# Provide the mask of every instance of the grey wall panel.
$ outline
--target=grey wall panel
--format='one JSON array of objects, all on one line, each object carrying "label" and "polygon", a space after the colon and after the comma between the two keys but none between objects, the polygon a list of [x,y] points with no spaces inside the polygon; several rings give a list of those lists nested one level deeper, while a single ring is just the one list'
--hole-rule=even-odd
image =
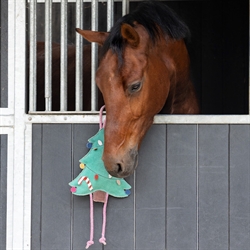
[{"label": "grey wall panel", "polygon": [[[118,199],[120,198],[115,198],[110,196],[109,199],[107,211],[107,227],[106,231],[107,235],[107,245],[103,248],[106,250],[117,250],[117,249],[121,250],[134,249],[134,241],[135,229],[134,224],[135,220],[134,211],[134,201],[135,193],[134,176],[131,176],[125,179],[131,186],[131,194],[126,198]],[[100,232],[100,229],[96,232]]]},{"label": "grey wall panel", "polygon": [[[106,234],[107,244],[105,247],[106,250],[117,249],[133,249],[134,231],[134,202],[133,189],[131,194],[128,198],[122,199],[118,199],[111,197],[109,197],[107,212],[107,219]],[[73,249],[81,249],[89,239],[90,230],[89,221],[89,196],[83,197],[72,196],[73,200],[73,215],[72,222],[73,220],[72,230],[73,242],[72,240]],[[80,171],[79,164],[79,159],[83,157],[88,151],[86,144],[87,140],[95,134],[99,129],[97,125],[73,125],[73,174],[72,178],[75,178]],[[103,247],[98,241],[101,236],[102,224],[102,217],[103,203],[94,203],[94,240],[95,244],[90,249],[102,249]],[[126,180],[133,186],[133,177],[131,177]]]},{"label": "grey wall panel", "polygon": [[[250,147],[250,125],[153,125],[146,136],[141,147],[139,157],[139,164],[136,174],[126,179],[132,186],[132,193],[128,198],[120,199],[110,197],[107,211],[106,246],[102,246],[98,241],[101,236],[103,204],[94,202],[95,222],[95,229],[93,250],[133,250],[192,250],[231,249],[249,250],[250,200],[249,196],[250,190],[250,159],[249,155]],[[89,238],[89,197],[78,197],[71,194],[68,184],[80,171],[79,161],[88,151],[85,145],[88,139],[98,131],[98,125],[66,125],[33,125],[33,159],[32,194],[32,250],[65,249],[79,250],[84,248]]]},{"label": "grey wall panel", "polygon": [[136,178],[135,195],[135,237],[136,250],[150,250],[154,249],[161,250],[165,249],[165,219],[166,221],[165,212],[166,186],[166,158],[165,154],[166,150],[166,125],[153,125],[144,140],[141,147],[139,161],[139,165],[135,177]]},{"label": "grey wall panel", "polygon": [[[31,225],[31,249],[34,250],[41,250],[41,222],[42,224],[41,217],[41,206],[42,202],[41,198],[42,188],[42,125],[38,124],[36,124],[32,126],[32,145],[33,149],[32,154],[32,202]],[[42,218],[45,219],[47,218]]]},{"label": "grey wall panel", "polygon": [[228,140],[229,126],[225,125],[199,125],[199,145],[198,149],[199,155],[199,199],[199,250],[216,249],[228,249],[228,173]]},{"label": "grey wall panel", "polygon": [[0,249],[6,249],[6,214],[7,188],[7,139],[7,135],[0,135]]},{"label": "grey wall panel", "polygon": [[71,196],[69,191],[68,193],[68,180],[71,175],[71,152],[72,148],[71,141],[71,125],[43,125],[40,127],[38,125],[33,126],[34,131],[33,144],[37,151],[33,153],[33,161],[32,202],[32,239],[32,249],[39,249],[43,250],[52,249],[70,249],[71,238],[70,231],[70,213],[71,209],[70,204]]},{"label": "grey wall panel", "polygon": [[[95,134],[98,130],[98,125],[33,125],[33,161],[32,200],[32,250],[35,249],[83,249],[89,239],[90,233],[90,221],[89,217],[90,209],[89,196],[79,197],[72,195],[68,183],[79,174],[81,170],[79,167],[79,161],[88,151],[86,144],[87,140]],[[107,245],[105,249],[130,249],[134,244],[134,198],[132,189],[132,194],[129,198],[123,199],[115,199],[110,197],[108,205],[107,216],[108,216],[106,232],[107,232]],[[94,203],[94,240],[95,244],[90,248],[95,250],[104,248],[98,241],[101,236],[102,224],[102,215],[103,205],[100,203]],[[134,178],[131,177],[127,179],[133,187]],[[129,231],[124,238],[124,228]]]},{"label": "grey wall panel", "polygon": [[41,238],[41,249],[70,249],[71,242],[70,231],[71,227],[70,220],[70,215],[71,209],[70,205],[71,196],[68,185],[69,176],[71,175],[71,168],[72,132],[71,125],[61,125],[56,124],[52,125],[43,125],[42,156],[42,192],[41,197],[42,201],[41,208],[42,210],[41,215],[42,219]]},{"label": "grey wall panel", "polygon": [[167,204],[167,221],[166,219],[167,229],[166,233],[167,241],[167,249],[172,250],[195,250],[197,246],[197,202],[196,204],[197,182],[197,129],[197,125],[168,125],[167,128]]},{"label": "grey wall panel", "polygon": [[[104,249],[133,249],[134,245],[134,184],[134,176],[127,178],[127,181],[132,185],[132,193],[128,198],[122,199],[117,199],[109,196],[109,199],[107,213],[107,223],[106,232],[107,244]],[[74,201],[73,206],[73,249],[81,248],[89,238],[89,197],[73,197]],[[88,151],[85,146],[88,139],[98,131],[98,127],[91,125],[74,125],[73,140],[73,154],[74,176],[76,176],[79,172],[78,162]],[[102,211],[103,205],[99,203],[94,203],[95,211],[95,232],[94,237],[95,245],[91,246],[91,249],[101,249],[102,247],[97,240],[101,237],[102,217]]]},{"label": "grey wall panel", "polygon": [[[135,219],[134,214],[134,189],[133,176],[125,179],[132,186],[131,190],[131,194],[129,197],[120,199],[119,198],[109,197],[109,201],[107,211],[107,227],[106,231],[107,245],[103,248],[106,250],[125,250],[129,249],[134,250],[134,234],[135,236],[134,223]],[[100,227],[98,231],[100,236]]]},{"label": "grey wall panel", "polygon": [[8,1],[1,1],[0,4],[0,107],[6,108],[8,105]]},{"label": "grey wall panel", "polygon": [[230,229],[230,250],[248,250],[250,246],[250,155],[250,125],[231,125],[230,128]]},{"label": "grey wall panel", "polygon": [[[88,240],[90,236],[90,207],[89,196],[80,197],[70,194],[72,201],[72,216],[71,220],[72,226],[72,249],[84,249]],[[70,179],[67,181],[69,182],[77,176],[81,171],[79,167],[79,161],[88,151],[86,144],[89,138],[96,134],[99,128],[97,125],[73,125],[72,139],[72,173]],[[94,240],[95,244],[90,249],[97,250],[103,249],[102,247],[97,240],[100,238],[102,222],[102,204],[98,203],[94,203]],[[70,188],[68,185],[68,192],[70,192]]]}]

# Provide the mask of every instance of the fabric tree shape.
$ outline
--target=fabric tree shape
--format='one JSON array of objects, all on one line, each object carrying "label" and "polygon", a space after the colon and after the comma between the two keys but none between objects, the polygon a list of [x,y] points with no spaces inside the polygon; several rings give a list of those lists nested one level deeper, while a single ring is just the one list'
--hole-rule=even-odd
[{"label": "fabric tree shape", "polygon": [[71,192],[75,195],[79,196],[90,195],[90,240],[87,242],[86,249],[94,243],[93,238],[93,198],[92,193],[99,194],[105,192],[104,204],[103,209],[103,217],[102,236],[98,241],[106,246],[105,230],[106,222],[106,211],[108,196],[109,195],[119,198],[127,197],[130,193],[131,186],[123,179],[114,177],[109,174],[106,170],[104,164],[102,160],[102,156],[104,148],[104,130],[105,129],[101,128],[96,135],[95,135],[88,140],[87,146],[90,150],[84,157],[80,159],[80,167],[82,170],[78,176],[68,184],[71,186]]},{"label": "fabric tree shape", "polygon": [[130,194],[129,190],[131,187],[124,179],[120,178],[112,177],[106,170],[102,159],[104,140],[104,129],[100,129],[97,134],[88,140],[90,142],[86,145],[91,146],[89,151],[80,161],[80,168],[83,169],[79,175],[73,180],[68,184],[72,187],[71,192],[75,195],[81,195],[79,196],[87,195],[96,191],[103,191],[115,197],[121,198],[126,197]]}]

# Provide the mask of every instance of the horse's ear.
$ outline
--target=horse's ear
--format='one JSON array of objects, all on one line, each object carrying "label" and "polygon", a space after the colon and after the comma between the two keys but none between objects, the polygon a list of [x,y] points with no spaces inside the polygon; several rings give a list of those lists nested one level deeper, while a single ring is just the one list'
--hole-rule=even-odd
[{"label": "horse's ear", "polygon": [[137,47],[139,45],[140,39],[138,33],[136,31],[131,25],[124,23],[123,25],[122,23],[121,30],[121,34],[124,39],[133,47]]},{"label": "horse's ear", "polygon": [[78,28],[74,29],[82,36],[87,40],[90,42],[95,42],[99,44],[99,45],[103,45],[109,34],[108,32],[101,32],[86,30],[82,30]]}]

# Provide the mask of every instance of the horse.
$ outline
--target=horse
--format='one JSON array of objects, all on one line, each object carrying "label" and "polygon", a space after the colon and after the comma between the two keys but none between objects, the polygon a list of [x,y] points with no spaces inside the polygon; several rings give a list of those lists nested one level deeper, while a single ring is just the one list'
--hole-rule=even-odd
[{"label": "horse", "polygon": [[104,32],[76,29],[87,41],[97,43],[102,46],[102,57],[96,73],[96,83],[103,96],[106,109],[106,118],[104,150],[102,159],[108,172],[113,176],[123,178],[132,174],[138,165],[138,152],[143,138],[153,122],[154,116],[161,110],[169,114],[199,114],[199,104],[190,75],[190,61],[185,41],[189,37],[190,32],[186,24],[165,4],[154,1],[148,1],[140,4],[136,10],[120,18],[114,25],[109,32]]}]

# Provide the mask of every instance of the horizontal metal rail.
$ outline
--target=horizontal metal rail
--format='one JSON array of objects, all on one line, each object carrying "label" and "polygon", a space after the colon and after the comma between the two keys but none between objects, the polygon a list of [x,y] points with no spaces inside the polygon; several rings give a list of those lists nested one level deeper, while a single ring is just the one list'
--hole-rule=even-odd
[{"label": "horizontal metal rail", "polygon": [[[250,124],[250,115],[156,115],[154,118],[154,124]],[[46,112],[45,115],[44,112],[37,112],[33,114],[32,113],[26,116],[27,122],[36,123],[99,123],[99,112],[89,112],[68,112],[64,113],[60,112]]]},{"label": "horizontal metal rail", "polygon": [[[119,2],[126,1],[133,2],[144,1],[142,0],[114,0],[114,2]],[[46,3],[44,2],[48,0],[37,0],[37,3]],[[68,0],[68,3],[74,3],[78,0]],[[62,1],[60,0],[53,0],[53,3],[59,3]],[[108,0],[98,0],[98,2],[106,2],[110,0]],[[92,2],[92,0],[84,0],[84,4],[86,2]],[[31,1],[33,0],[28,0],[28,3]]]}]

